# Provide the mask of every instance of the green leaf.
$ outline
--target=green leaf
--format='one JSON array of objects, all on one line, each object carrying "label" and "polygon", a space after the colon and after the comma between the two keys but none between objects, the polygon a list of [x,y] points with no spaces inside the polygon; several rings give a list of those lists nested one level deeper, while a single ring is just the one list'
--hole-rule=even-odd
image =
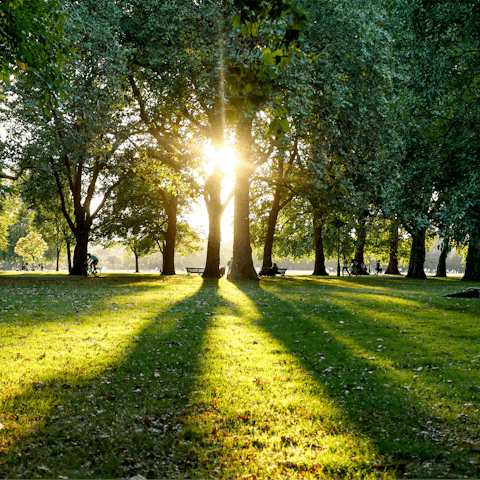
[{"label": "green leaf", "polygon": [[289,121],[285,118],[280,121],[280,126],[283,131],[285,133],[289,131],[290,127]]}]

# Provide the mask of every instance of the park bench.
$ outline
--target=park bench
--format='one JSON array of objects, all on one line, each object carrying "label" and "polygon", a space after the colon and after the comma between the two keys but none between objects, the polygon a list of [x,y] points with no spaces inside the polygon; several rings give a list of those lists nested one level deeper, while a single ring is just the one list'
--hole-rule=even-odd
[{"label": "park bench", "polygon": [[273,267],[269,268],[262,268],[260,272],[259,271],[259,276],[268,276],[273,277],[277,274],[281,275],[281,277],[285,277],[285,276],[287,269],[285,268],[278,268],[274,269]]},{"label": "park bench", "polygon": [[205,270],[205,268],[203,267],[186,267],[187,275],[189,275],[193,273],[198,274],[203,274]]}]

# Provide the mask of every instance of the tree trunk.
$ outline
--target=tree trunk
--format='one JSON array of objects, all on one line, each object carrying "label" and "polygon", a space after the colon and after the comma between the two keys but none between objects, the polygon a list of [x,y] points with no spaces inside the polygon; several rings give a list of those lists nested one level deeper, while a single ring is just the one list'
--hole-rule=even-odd
[{"label": "tree trunk", "polygon": [[400,272],[398,268],[398,245],[399,241],[398,224],[395,222],[393,222],[390,233],[390,252],[389,263],[387,268],[384,274],[396,275],[400,275]]},{"label": "tree trunk", "polygon": [[446,261],[449,251],[450,251],[449,242],[448,240],[444,240],[442,246],[440,255],[437,266],[436,271],[435,277],[445,278],[447,277],[446,266]]},{"label": "tree trunk", "polygon": [[462,277],[462,281],[480,281],[480,237],[470,239],[467,255],[466,262],[466,267],[464,276]]},{"label": "tree trunk", "polygon": [[314,270],[313,275],[321,275],[323,276],[328,275],[325,265],[325,261],[323,239],[323,225],[321,217],[318,214],[314,213],[314,229],[315,251],[315,257]]},{"label": "tree trunk", "polygon": [[250,240],[249,215],[249,196],[252,168],[252,147],[253,141],[251,133],[253,117],[245,117],[240,119],[237,128],[237,153],[239,156],[239,164],[237,168],[235,182],[234,217],[234,229],[233,252],[232,268],[228,278],[230,280],[259,280],[253,264],[252,252]]},{"label": "tree trunk", "polygon": [[271,209],[269,213],[267,231],[265,239],[264,249],[263,256],[262,268],[271,268],[273,265],[273,261],[272,256],[275,230],[280,210],[281,191],[279,187],[275,191],[274,197]]},{"label": "tree trunk", "polygon": [[61,250],[61,249],[57,247],[56,250],[56,270],[58,273],[59,269],[59,261]]},{"label": "tree trunk", "polygon": [[221,234],[221,219],[224,209],[221,202],[221,188],[222,172],[216,168],[211,175],[205,185],[205,199],[209,220],[209,232],[207,248],[207,253],[205,269],[203,276],[205,278],[220,278],[220,256]]},{"label": "tree trunk", "polygon": [[87,260],[88,246],[90,228],[85,228],[81,229],[79,234],[77,234],[76,239],[76,243],[74,251],[73,260],[73,265],[70,271],[70,275],[84,275],[84,265]]},{"label": "tree trunk", "polygon": [[135,263],[135,273],[139,273],[139,257],[137,253],[135,252],[134,251]]},{"label": "tree trunk", "polygon": [[70,242],[67,242],[66,247],[67,245],[67,255],[68,271],[71,272],[72,266],[72,258],[71,247]]},{"label": "tree trunk", "polygon": [[165,235],[165,239],[163,251],[163,264],[162,275],[175,275],[175,263],[174,258],[177,227],[177,197],[173,195],[163,203],[167,214],[168,222],[167,229]]},{"label": "tree trunk", "polygon": [[412,244],[410,256],[409,267],[407,275],[407,278],[422,279],[426,279],[426,275],[424,271],[424,265],[426,253],[425,242],[426,232],[426,228],[418,228],[412,231]]},{"label": "tree trunk", "polygon": [[365,223],[366,215],[361,215],[363,216],[359,219],[363,222],[359,226],[357,234],[357,238],[356,243],[357,249],[355,253],[354,259],[357,263],[360,268],[363,268],[364,260],[364,252],[366,241],[366,228]]}]

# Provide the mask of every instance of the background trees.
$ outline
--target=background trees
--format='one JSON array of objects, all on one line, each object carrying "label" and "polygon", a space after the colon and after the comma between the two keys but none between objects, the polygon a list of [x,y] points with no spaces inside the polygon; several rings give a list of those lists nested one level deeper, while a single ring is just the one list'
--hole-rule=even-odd
[{"label": "background trees", "polygon": [[[2,113],[9,131],[0,150],[2,166],[8,166],[14,174],[4,171],[3,177],[19,178],[17,185],[28,207],[38,210],[37,219],[48,217],[39,205],[58,205],[65,220],[49,238],[59,252],[65,224],[74,238],[73,274],[80,274],[93,228],[98,238],[128,240],[139,255],[155,244],[164,252],[163,274],[175,274],[174,256],[181,237],[195,239],[181,215],[195,196],[204,195],[211,223],[205,276],[219,276],[220,219],[224,210],[219,169],[202,176],[206,145],[218,150],[235,143],[237,156],[232,280],[258,278],[253,267],[251,240],[268,267],[274,255],[316,253],[315,274],[326,274],[325,259],[340,254],[363,262],[368,254],[389,260],[388,272],[397,274],[404,231],[411,237],[409,277],[424,277],[426,231],[437,230],[446,241],[470,244],[466,279],[480,279],[480,239],[478,151],[478,82],[479,12],[476,5],[448,1],[438,5],[423,0],[373,3],[364,0],[245,2],[123,0],[119,2],[45,2],[41,6],[13,1],[1,7],[2,40],[8,47],[2,59],[2,72],[29,71],[36,75],[20,75],[3,97]],[[58,35],[62,23],[66,45],[75,45],[67,59]],[[33,56],[35,38],[41,44],[39,57]],[[21,33],[26,24],[33,27],[30,37]],[[140,191],[144,201],[134,202]]]},{"label": "background trees", "polygon": [[15,253],[23,258],[24,262],[30,265],[37,262],[42,258],[43,254],[47,248],[47,244],[39,233],[31,232],[28,235],[19,239],[15,247]]}]

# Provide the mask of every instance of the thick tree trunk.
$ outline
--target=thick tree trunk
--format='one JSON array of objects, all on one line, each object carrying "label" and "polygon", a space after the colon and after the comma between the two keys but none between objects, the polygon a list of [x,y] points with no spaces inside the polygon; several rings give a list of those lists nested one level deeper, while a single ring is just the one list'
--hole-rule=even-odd
[{"label": "thick tree trunk", "polygon": [[164,205],[168,220],[167,229],[165,235],[165,239],[163,251],[163,262],[162,275],[175,275],[175,263],[174,259],[177,228],[177,198],[172,195],[168,200],[164,202]]},{"label": "thick tree trunk", "polygon": [[398,226],[395,221],[392,225],[390,233],[390,248],[389,263],[385,272],[385,274],[396,275],[401,275],[398,266],[398,247],[399,239]]},{"label": "thick tree trunk", "polygon": [[224,209],[221,202],[221,186],[222,174],[220,170],[215,169],[205,185],[205,199],[209,220],[209,232],[207,248],[207,253],[205,269],[203,276],[205,278],[220,278],[220,256],[221,234],[221,219]]},{"label": "thick tree trunk", "polygon": [[321,275],[323,276],[328,275],[325,265],[325,260],[323,240],[323,225],[321,217],[318,214],[314,213],[314,230],[315,252],[315,257],[314,270],[313,275]]},{"label": "thick tree trunk", "polygon": [[466,267],[464,276],[462,277],[462,281],[480,281],[480,237],[470,239],[467,255],[466,263]]},{"label": "thick tree trunk", "polygon": [[436,270],[435,278],[436,277],[444,278],[447,277],[446,264],[446,260],[450,249],[448,240],[445,240],[442,245],[441,251]]},{"label": "thick tree trunk", "polygon": [[251,133],[252,127],[252,117],[245,117],[239,121],[237,129],[237,153],[239,156],[239,165],[236,172],[235,185],[234,214],[234,229],[233,252],[232,268],[228,278],[230,280],[259,280],[253,264],[252,252],[250,240],[249,215],[249,196],[252,167],[252,145],[253,141]]},{"label": "thick tree trunk", "polygon": [[83,228],[80,232],[76,237],[76,243],[74,251],[73,260],[73,265],[70,271],[70,275],[83,275],[84,273],[83,267],[87,259],[88,247],[89,236],[90,228]]},{"label": "thick tree trunk", "polygon": [[412,236],[412,244],[410,256],[409,267],[407,275],[407,278],[422,279],[426,279],[426,275],[424,271],[424,265],[426,253],[425,241],[426,233],[426,228],[418,228],[413,231]]}]

